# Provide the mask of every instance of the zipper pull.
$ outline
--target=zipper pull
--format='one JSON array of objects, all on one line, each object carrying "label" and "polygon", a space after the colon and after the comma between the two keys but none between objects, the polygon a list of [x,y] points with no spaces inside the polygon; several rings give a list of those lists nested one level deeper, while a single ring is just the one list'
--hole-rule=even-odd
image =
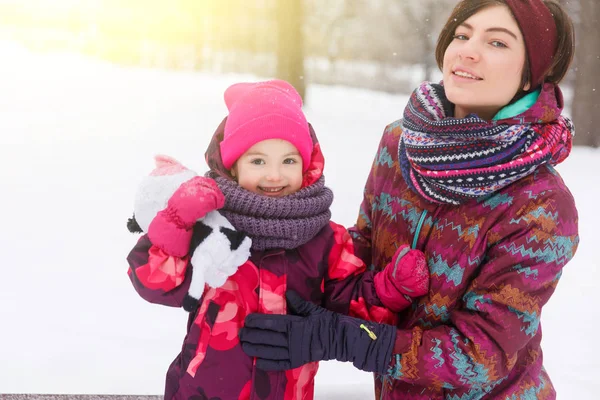
[{"label": "zipper pull", "polygon": [[360,328],[366,331],[371,339],[376,341],[377,337],[374,332],[370,330],[363,324],[362,325],[361,323]]}]

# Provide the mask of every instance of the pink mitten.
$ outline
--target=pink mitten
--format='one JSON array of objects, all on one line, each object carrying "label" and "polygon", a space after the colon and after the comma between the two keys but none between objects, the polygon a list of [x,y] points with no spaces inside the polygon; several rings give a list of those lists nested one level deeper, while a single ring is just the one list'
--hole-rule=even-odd
[{"label": "pink mitten", "polygon": [[152,243],[164,250],[167,254],[178,257],[183,257],[188,253],[193,227],[197,220],[204,217],[208,212],[219,209],[224,205],[224,196],[213,179],[197,176],[181,184],[169,200],[166,208],[158,213],[149,225],[148,234]]},{"label": "pink mitten", "polygon": [[424,254],[419,250],[412,249],[407,245],[401,245],[396,251],[391,261],[384,269],[375,276],[374,281],[376,292],[383,304],[392,311],[399,311],[407,307],[412,302],[413,298],[421,296],[428,292],[429,284],[429,273],[428,268]]}]

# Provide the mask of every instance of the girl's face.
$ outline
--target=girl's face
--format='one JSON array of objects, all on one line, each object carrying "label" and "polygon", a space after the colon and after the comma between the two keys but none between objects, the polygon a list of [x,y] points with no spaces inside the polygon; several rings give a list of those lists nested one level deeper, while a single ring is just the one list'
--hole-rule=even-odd
[{"label": "girl's face", "polygon": [[282,197],[298,191],[301,187],[303,179],[302,159],[296,147],[287,141],[279,139],[270,139],[259,142],[246,151],[236,162],[231,172],[240,186],[251,192],[271,197]]},{"label": "girl's face", "polygon": [[[487,7],[473,15],[456,28],[454,39],[444,53],[443,68],[443,77],[446,95],[455,106],[455,118],[462,118],[471,113],[475,113],[482,119],[489,120],[514,97],[520,88],[522,74],[526,58],[525,44],[520,30],[508,7],[502,5]],[[528,90],[528,86],[522,89]]]}]

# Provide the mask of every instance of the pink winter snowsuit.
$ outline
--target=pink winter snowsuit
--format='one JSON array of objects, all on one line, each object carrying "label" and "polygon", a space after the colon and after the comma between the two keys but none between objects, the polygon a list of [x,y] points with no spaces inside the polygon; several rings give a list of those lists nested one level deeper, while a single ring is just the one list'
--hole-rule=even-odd
[{"label": "pink winter snowsuit", "polygon": [[[272,314],[287,314],[285,294],[290,288],[308,300],[334,311],[375,321],[396,324],[396,313],[385,308],[377,295],[374,282],[375,271],[367,271],[364,263],[354,255],[354,245],[346,229],[330,221],[316,235],[298,248],[288,249],[277,248],[260,251],[252,249],[250,259],[220,288],[206,288],[197,311],[189,316],[187,333],[181,351],[169,368],[166,381],[165,399],[223,399],[267,399],[271,400],[312,399],[318,363],[311,363],[292,370],[280,372],[266,372],[254,367],[254,360],[243,352],[237,335],[247,315],[254,312]],[[190,285],[191,270],[188,256],[181,258],[169,256],[151,243],[147,236],[143,236],[128,256],[129,276],[136,290],[147,301],[180,308]],[[313,132],[314,147],[311,167],[305,176],[305,187],[320,178],[322,173],[323,159]],[[215,134],[207,155],[212,170],[223,171],[218,154],[214,152],[222,135],[223,122]],[[427,283],[413,281],[414,287],[407,287],[414,297],[426,292]],[[396,293],[402,308],[410,304],[410,299],[404,293]]]}]

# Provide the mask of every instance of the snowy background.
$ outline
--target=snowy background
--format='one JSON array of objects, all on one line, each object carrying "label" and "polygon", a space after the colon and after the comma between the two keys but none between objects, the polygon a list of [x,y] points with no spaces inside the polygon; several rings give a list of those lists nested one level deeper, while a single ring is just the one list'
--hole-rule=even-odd
[{"label": "snowy background", "polygon": [[[197,171],[205,172],[203,153],[215,128],[227,112],[221,96],[229,84],[244,80],[255,81],[261,78],[250,76],[214,75],[120,67],[70,54],[33,54],[14,44],[0,42],[0,139],[1,194],[0,247],[2,258],[0,301],[0,393],[162,394],[165,370],[179,350],[185,333],[186,312],[145,303],[134,291],[127,276],[126,255],[137,239],[124,226],[131,215],[134,191],[139,180],[153,168],[152,156],[157,153],[170,154]],[[600,256],[595,252],[600,216],[595,205],[600,195],[600,182],[595,165],[600,159],[600,149],[575,148],[567,161],[558,168],[574,195],[579,210],[581,243],[576,257],[566,268],[555,294],[544,310],[542,321],[545,365],[557,389],[559,399],[597,399],[600,388],[600,352],[593,327],[599,317]],[[349,226],[355,222],[364,183],[385,124],[400,117],[408,95],[391,95],[348,88],[308,85],[306,112],[318,134],[326,157],[325,175],[336,196],[332,210],[335,221]],[[322,363],[317,378],[316,399],[373,399],[372,375],[354,370],[350,364]]]}]

